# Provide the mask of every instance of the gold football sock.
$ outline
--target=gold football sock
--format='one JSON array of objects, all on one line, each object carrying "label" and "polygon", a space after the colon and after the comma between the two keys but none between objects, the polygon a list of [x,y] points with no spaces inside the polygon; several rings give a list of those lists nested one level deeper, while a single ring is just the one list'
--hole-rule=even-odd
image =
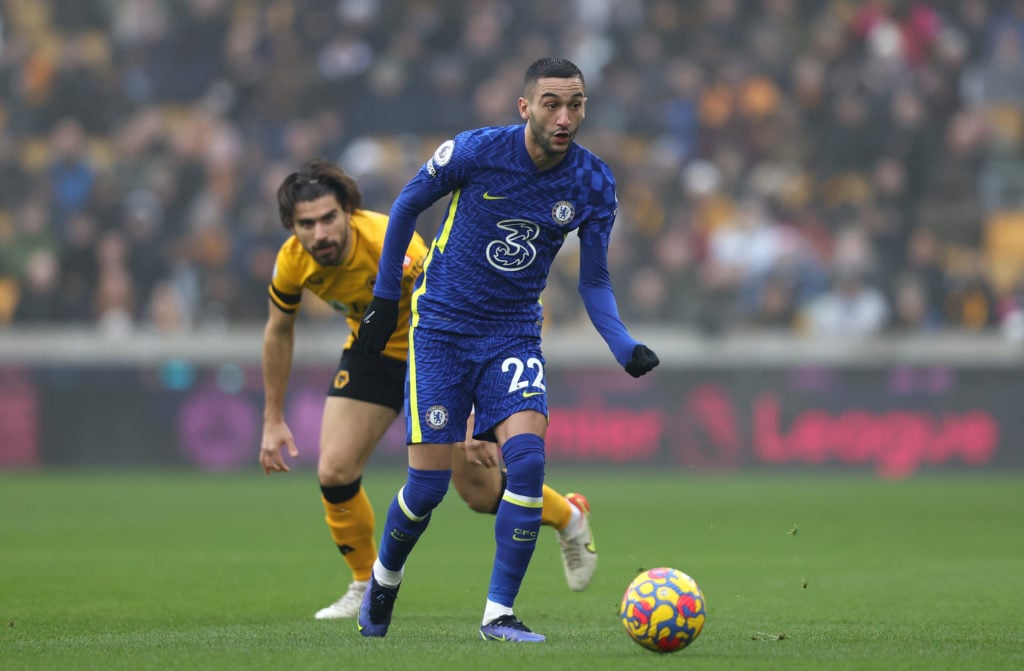
[{"label": "gold football sock", "polygon": [[571,519],[571,503],[561,494],[544,484],[543,492],[542,525],[554,527],[557,530],[563,530],[569,523]]},{"label": "gold football sock", "polygon": [[353,498],[340,503],[332,503],[322,496],[322,500],[326,513],[326,521],[335,542],[352,572],[355,580],[364,581],[369,580],[373,563],[377,555],[374,537],[375,519],[372,507],[364,489],[361,486],[358,492]]}]

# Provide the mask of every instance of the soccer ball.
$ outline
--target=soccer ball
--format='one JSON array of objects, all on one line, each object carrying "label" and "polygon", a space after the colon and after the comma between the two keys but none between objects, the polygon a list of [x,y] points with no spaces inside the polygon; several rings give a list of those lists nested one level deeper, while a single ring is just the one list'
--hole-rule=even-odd
[{"label": "soccer ball", "polygon": [[639,574],[628,586],[622,600],[619,615],[628,635],[641,646],[657,652],[671,652],[685,648],[699,636],[705,621],[705,601],[700,588],[690,576],[676,569],[662,567],[650,569]]}]

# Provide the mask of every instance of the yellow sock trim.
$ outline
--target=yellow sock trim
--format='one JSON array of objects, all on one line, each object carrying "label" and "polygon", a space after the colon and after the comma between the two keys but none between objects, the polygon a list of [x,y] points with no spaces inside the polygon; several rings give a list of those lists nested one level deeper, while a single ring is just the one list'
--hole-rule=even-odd
[{"label": "yellow sock trim", "polygon": [[557,530],[564,530],[571,520],[571,511],[569,502],[563,495],[546,485],[543,485],[543,492],[542,525],[554,527]]},{"label": "yellow sock trim", "polygon": [[354,579],[364,581],[370,578],[373,563],[377,556],[377,552],[374,539],[375,519],[372,507],[364,489],[360,487],[359,492],[352,499],[339,503],[331,503],[321,496],[326,514],[326,521],[334,541],[341,551],[346,562],[352,571]]}]

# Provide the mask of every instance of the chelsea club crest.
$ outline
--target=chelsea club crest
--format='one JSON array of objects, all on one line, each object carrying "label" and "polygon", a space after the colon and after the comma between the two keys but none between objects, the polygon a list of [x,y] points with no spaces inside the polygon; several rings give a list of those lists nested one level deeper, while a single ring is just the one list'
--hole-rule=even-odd
[{"label": "chelsea club crest", "polygon": [[557,224],[565,225],[571,222],[575,215],[575,209],[573,203],[569,201],[563,200],[556,203],[553,207],[551,213],[552,218]]},{"label": "chelsea club crest", "polygon": [[425,412],[425,419],[428,426],[433,429],[442,429],[448,424],[449,414],[445,407],[441,405],[433,405]]}]

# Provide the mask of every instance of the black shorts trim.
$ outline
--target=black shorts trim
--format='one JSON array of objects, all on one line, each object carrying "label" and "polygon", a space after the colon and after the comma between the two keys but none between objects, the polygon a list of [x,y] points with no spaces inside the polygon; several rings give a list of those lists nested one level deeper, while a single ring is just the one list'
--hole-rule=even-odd
[{"label": "black shorts trim", "polygon": [[406,362],[386,357],[373,357],[358,350],[347,349],[343,351],[337,370],[327,391],[328,396],[351,398],[391,408],[397,412],[402,412],[404,405]]}]

